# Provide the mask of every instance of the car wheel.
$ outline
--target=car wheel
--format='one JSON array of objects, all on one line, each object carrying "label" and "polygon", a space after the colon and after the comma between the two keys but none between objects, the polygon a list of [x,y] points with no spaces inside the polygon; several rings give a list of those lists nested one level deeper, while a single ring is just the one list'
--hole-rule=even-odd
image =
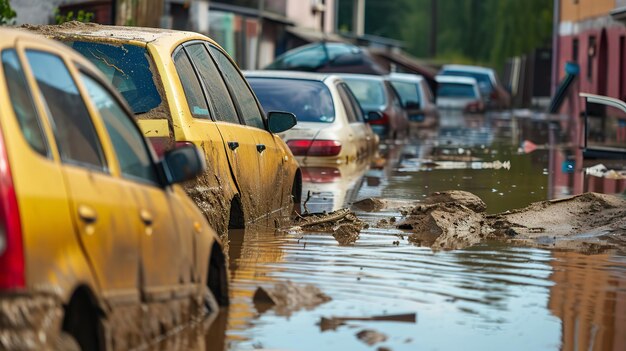
[{"label": "car wheel", "polygon": [[103,327],[100,319],[99,312],[92,302],[90,295],[85,289],[78,289],[74,294],[70,302],[65,308],[65,314],[62,326],[61,342],[67,342],[70,344],[69,338],[62,334],[66,334],[73,339],[75,343],[79,346],[79,350],[86,351],[100,351],[104,350],[103,343]]}]

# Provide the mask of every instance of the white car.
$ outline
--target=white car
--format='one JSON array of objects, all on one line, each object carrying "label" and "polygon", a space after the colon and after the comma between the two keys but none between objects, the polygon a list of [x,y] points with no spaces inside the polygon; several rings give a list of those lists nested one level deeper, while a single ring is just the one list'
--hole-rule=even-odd
[{"label": "white car", "polygon": [[498,78],[493,68],[468,65],[461,65],[452,64],[448,65],[444,65],[438,75],[453,76],[468,77],[476,79],[481,92],[483,101],[487,107],[499,109],[509,108],[511,103],[511,95],[503,87]]},{"label": "white car", "polygon": [[476,79],[467,77],[451,76],[437,76],[436,79],[438,84],[437,93],[437,106],[440,110],[455,110],[470,113],[479,113],[484,112],[485,108],[479,88]]},{"label": "white car", "polygon": [[[301,166],[305,166],[349,163],[368,158],[376,153],[379,139],[366,122],[367,118],[349,87],[338,75],[287,71],[250,71],[244,73],[264,109],[268,111],[282,111],[294,113],[297,119],[297,125],[289,131],[279,134],[289,147]],[[379,113],[369,113],[369,119],[381,118]]]},{"label": "white car", "polygon": [[403,73],[392,73],[387,77],[400,97],[403,106],[409,111],[416,108],[420,113],[409,113],[408,117],[410,122],[424,122],[430,118],[436,119],[438,115],[435,99],[429,86],[425,79],[419,75]]}]

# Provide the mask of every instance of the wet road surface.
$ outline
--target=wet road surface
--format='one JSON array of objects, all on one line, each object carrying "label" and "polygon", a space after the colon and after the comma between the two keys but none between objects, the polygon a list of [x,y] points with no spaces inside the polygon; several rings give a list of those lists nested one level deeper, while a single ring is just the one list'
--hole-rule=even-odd
[{"label": "wet road surface", "polygon": [[[216,318],[185,329],[154,349],[207,350],[375,350],[380,347],[398,350],[626,350],[626,255],[619,253],[591,255],[512,246],[497,242],[488,242],[463,250],[435,252],[409,243],[405,232],[391,226],[380,228],[375,225],[380,218],[401,217],[397,212],[357,213],[372,226],[362,231],[355,245],[342,246],[328,233],[280,233],[271,228],[259,227],[230,232],[229,254],[231,282],[231,307]],[[411,143],[381,146],[381,158],[363,166],[309,169],[305,174],[304,193],[312,192],[307,207],[312,211],[333,210],[367,197],[412,201],[438,190],[459,189],[474,192],[487,203],[487,211],[493,213],[524,206],[532,202],[574,194],[581,183],[568,167],[572,165],[570,148],[560,135],[554,135],[545,121],[475,116],[467,119],[444,119],[437,128],[417,130]],[[258,286],[269,288],[285,281],[316,286],[333,299],[313,309],[278,315],[274,310],[260,311],[251,298]],[[319,324],[323,317],[364,317],[415,313],[415,322],[349,320],[333,329]],[[372,330],[385,336],[370,346],[355,336],[364,330]],[[529,140],[538,146],[531,153],[523,142]],[[559,141],[553,145],[545,145],[549,139]]]}]

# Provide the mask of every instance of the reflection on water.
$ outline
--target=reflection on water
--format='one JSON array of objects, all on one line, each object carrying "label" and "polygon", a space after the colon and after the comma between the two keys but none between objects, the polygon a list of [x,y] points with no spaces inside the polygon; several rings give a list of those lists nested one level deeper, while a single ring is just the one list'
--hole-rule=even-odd
[{"label": "reflection on water", "polygon": [[[244,350],[261,349],[300,350],[373,350],[381,345],[396,350],[626,350],[626,257],[620,254],[588,255],[509,246],[501,243],[486,243],[463,250],[433,253],[430,249],[409,245],[405,233],[398,230],[372,227],[363,231],[354,246],[340,246],[329,233],[282,234],[263,227],[230,232],[229,250],[232,306],[216,318],[186,329],[157,350]],[[562,121],[550,122],[535,118],[516,119],[509,116],[442,116],[438,127],[411,131],[416,139],[407,144],[381,145],[381,157],[370,164],[310,168],[303,170],[305,195],[312,192],[307,207],[313,212],[336,209],[363,198],[374,197],[415,200],[437,190],[459,189],[472,191],[484,199],[491,213],[522,207],[531,202],[561,197],[597,187],[583,175],[582,167],[586,166],[566,137],[568,126]],[[287,318],[256,310],[251,300],[257,286],[268,286],[287,281],[314,284],[333,300],[311,311],[299,311]],[[417,313],[416,323],[352,320],[334,330],[322,330],[319,324],[322,317],[361,317],[407,313]],[[387,341],[369,347],[354,336],[363,329],[373,329],[388,336]],[[359,213],[368,223],[376,223],[382,213]],[[602,183],[604,190],[619,191],[620,182],[611,187]],[[401,216],[387,211],[384,216]]]}]

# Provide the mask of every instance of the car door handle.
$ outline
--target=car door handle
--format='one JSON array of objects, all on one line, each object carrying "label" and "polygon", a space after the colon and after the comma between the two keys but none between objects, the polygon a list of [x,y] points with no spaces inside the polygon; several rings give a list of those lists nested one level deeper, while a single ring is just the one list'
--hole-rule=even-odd
[{"label": "car door handle", "polygon": [[262,144],[258,144],[257,143],[256,148],[259,153],[262,153],[266,148],[266,146]]},{"label": "car door handle", "polygon": [[140,213],[140,217],[143,223],[147,226],[151,226],[153,223],[153,219],[152,215],[149,211],[145,210],[141,210]]},{"label": "car door handle", "polygon": [[239,147],[239,143],[235,141],[230,141],[232,142],[228,142],[228,145],[231,150],[234,150],[238,148]]},{"label": "car door handle", "polygon": [[84,205],[80,205],[78,208],[78,214],[82,221],[88,224],[96,223],[97,219],[97,212],[92,208],[88,206]]}]

